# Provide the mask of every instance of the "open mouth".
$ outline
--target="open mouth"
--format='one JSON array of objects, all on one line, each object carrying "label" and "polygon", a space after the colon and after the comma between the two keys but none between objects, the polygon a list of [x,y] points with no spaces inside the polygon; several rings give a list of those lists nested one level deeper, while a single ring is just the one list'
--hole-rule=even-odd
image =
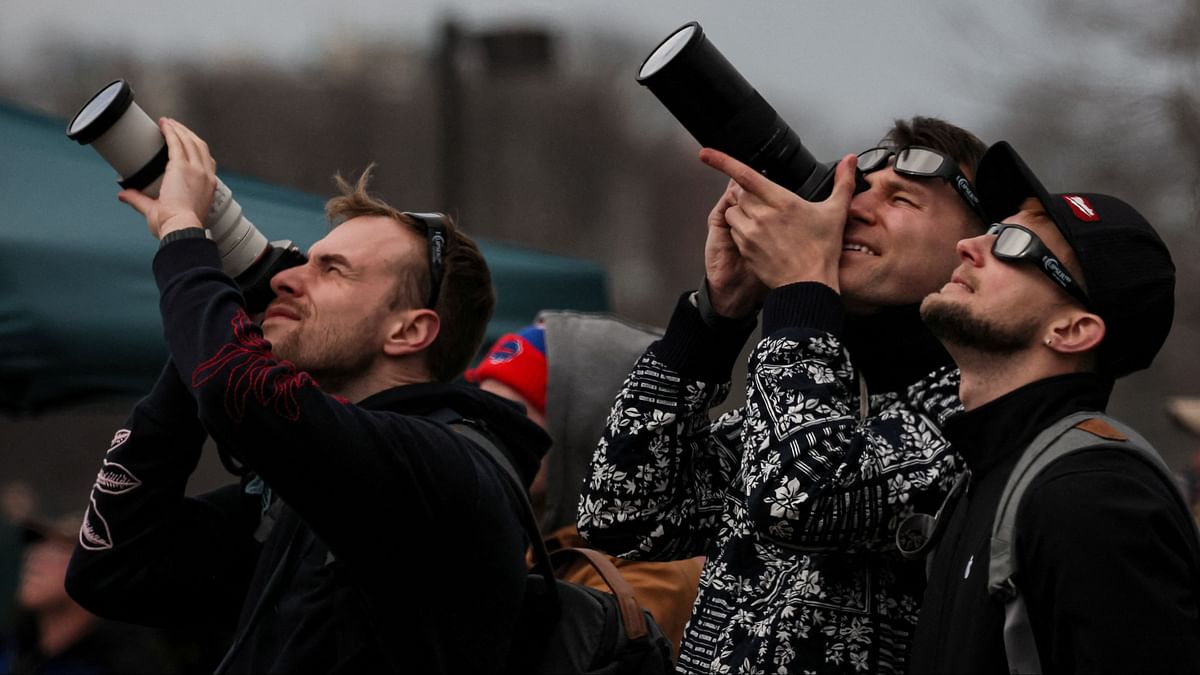
[{"label": "open mouth", "polygon": [[852,251],[872,256],[878,256],[879,253],[863,244],[855,242],[844,242],[842,248],[843,251]]}]

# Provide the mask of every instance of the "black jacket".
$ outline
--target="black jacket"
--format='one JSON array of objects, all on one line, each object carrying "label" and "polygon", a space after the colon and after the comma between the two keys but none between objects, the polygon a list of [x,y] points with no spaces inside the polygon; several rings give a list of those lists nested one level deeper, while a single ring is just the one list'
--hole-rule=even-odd
[{"label": "black jacket", "polygon": [[[511,489],[478,447],[448,427],[421,416],[446,407],[483,422],[518,455],[514,460],[529,481],[550,440],[514,406],[476,389],[462,385],[418,384],[387,390],[355,405],[323,393],[309,376],[271,355],[268,344],[242,309],[236,287],[220,269],[214,245],[194,238],[165,246],[154,260],[167,339],[173,358],[150,395],[139,403],[105,457],[68,576],[68,589],[79,602],[101,616],[154,625],[236,622],[235,642],[219,670],[234,672],[490,672],[505,659],[525,585],[524,539]],[[197,465],[205,433],[254,472],[254,478],[192,499],[184,496],[187,478]]]},{"label": "black jacket", "polygon": [[[1018,515],[1016,553],[1020,571],[1015,579],[1025,598],[1044,672],[1176,673],[1200,671],[1200,550],[1189,514],[1179,507],[1165,481],[1142,461],[1120,450],[1084,450],[1053,463],[1031,484]],[[1035,382],[972,411],[951,418],[945,430],[973,473],[968,489],[953,511],[935,554],[919,622],[911,665],[913,673],[1008,673],[1002,638],[1003,607],[987,593],[990,535],[999,496],[1020,454],[1041,430],[1072,412],[1104,410],[1111,384],[1093,375],[1066,375]]]}]

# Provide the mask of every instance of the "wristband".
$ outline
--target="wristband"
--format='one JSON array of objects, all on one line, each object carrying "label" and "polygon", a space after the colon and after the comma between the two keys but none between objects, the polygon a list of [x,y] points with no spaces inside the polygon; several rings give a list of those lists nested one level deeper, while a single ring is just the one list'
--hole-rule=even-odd
[{"label": "wristband", "polygon": [[159,249],[172,242],[184,239],[202,238],[211,240],[211,233],[207,228],[201,227],[189,227],[171,231],[161,239]]}]

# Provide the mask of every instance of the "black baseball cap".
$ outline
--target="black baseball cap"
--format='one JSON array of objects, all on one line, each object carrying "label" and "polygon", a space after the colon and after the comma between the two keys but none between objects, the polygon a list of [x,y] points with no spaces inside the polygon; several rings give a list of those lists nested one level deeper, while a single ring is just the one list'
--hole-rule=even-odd
[{"label": "black baseball cap", "polygon": [[1092,193],[1049,193],[1009,143],[1002,141],[990,146],[977,167],[976,186],[984,213],[991,222],[999,223],[1018,212],[1024,199],[1036,197],[1065,238],[1078,259],[1092,310],[1104,320],[1107,330],[1098,352],[1099,372],[1115,378],[1149,367],[1170,331],[1174,314],[1175,268],[1168,249],[1151,225],[1130,205],[1114,196]]}]

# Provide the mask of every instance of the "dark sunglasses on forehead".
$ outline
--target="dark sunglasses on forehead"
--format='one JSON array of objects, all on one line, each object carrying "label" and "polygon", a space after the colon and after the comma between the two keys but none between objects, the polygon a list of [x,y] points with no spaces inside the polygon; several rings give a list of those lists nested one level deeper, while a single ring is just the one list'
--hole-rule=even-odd
[{"label": "dark sunglasses on forehead", "polygon": [[858,154],[858,169],[864,174],[887,168],[892,157],[896,158],[892,167],[896,172],[904,175],[922,178],[939,177],[948,181],[968,206],[983,222],[987,222],[974,188],[953,158],[930,148],[919,146],[908,146],[903,148],[885,147],[875,147]]},{"label": "dark sunglasses on forehead", "polygon": [[1083,289],[1073,278],[1062,263],[1031,230],[1017,224],[997,223],[990,226],[987,233],[996,237],[992,245],[992,253],[996,258],[1006,261],[1026,260],[1035,263],[1041,271],[1086,308],[1090,308],[1090,301]]},{"label": "dark sunglasses on forehead", "polygon": [[430,291],[425,308],[434,310],[438,298],[444,271],[444,259],[446,242],[447,218],[445,214],[437,212],[403,212],[403,215],[408,216],[424,226],[428,244],[430,279]]}]

